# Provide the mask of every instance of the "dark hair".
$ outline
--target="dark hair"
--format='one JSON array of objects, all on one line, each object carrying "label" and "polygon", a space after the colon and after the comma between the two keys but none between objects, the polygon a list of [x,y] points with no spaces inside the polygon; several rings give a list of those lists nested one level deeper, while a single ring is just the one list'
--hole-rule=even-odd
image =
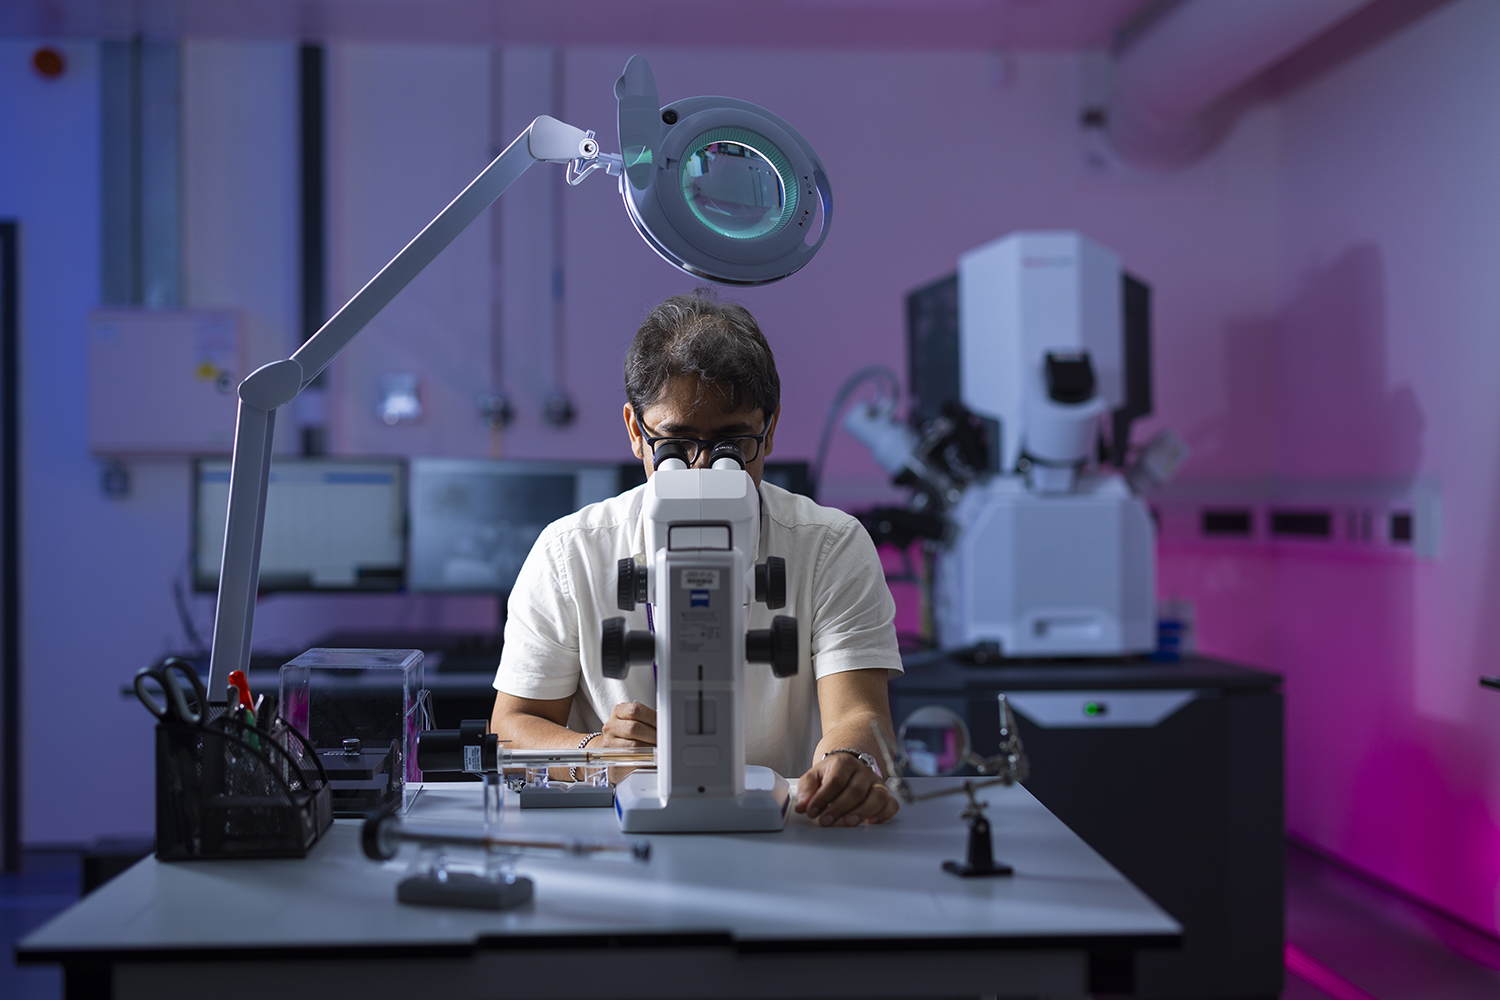
[{"label": "dark hair", "polygon": [[727,393],[729,410],[737,410],[747,403],[758,406],[768,419],[779,407],[780,383],[772,350],[752,315],[740,304],[719,302],[711,288],[698,288],[693,293],[673,296],[652,309],[639,328],[626,357],[624,373],[626,397],[638,417],[658,399],[669,380],[681,375],[697,374],[705,387],[715,387]]}]

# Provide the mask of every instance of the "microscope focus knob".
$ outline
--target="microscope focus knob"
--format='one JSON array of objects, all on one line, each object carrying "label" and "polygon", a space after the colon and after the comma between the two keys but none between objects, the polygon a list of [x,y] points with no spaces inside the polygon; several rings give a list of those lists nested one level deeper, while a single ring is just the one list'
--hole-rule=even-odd
[{"label": "microscope focus knob", "polygon": [[785,560],[781,557],[770,556],[765,562],[755,566],[755,600],[765,603],[770,610],[776,610],[785,606],[787,577]]},{"label": "microscope focus knob", "polygon": [[620,616],[603,621],[601,646],[602,660],[601,664],[603,676],[623,680],[632,664],[643,664],[652,662],[655,657],[655,635],[651,632],[627,631],[625,619]]},{"label": "microscope focus knob", "polygon": [[774,616],[770,630],[750,630],[746,635],[746,661],[771,664],[773,674],[780,679],[794,676],[798,671],[798,632],[796,619],[789,616]]},{"label": "microscope focus knob", "polygon": [[796,675],[798,671],[798,628],[796,618],[778,615],[773,618],[771,631],[772,635],[772,655],[771,660],[772,672],[776,677],[784,678]]},{"label": "microscope focus knob", "polygon": [[647,586],[647,570],[633,558],[624,558],[617,561],[617,606],[620,610],[633,611],[638,603],[645,603],[648,597]]},{"label": "microscope focus knob", "polygon": [[626,625],[624,617],[613,617],[605,620],[602,624],[602,672],[605,677],[622,680],[628,673],[629,664],[625,647]]}]

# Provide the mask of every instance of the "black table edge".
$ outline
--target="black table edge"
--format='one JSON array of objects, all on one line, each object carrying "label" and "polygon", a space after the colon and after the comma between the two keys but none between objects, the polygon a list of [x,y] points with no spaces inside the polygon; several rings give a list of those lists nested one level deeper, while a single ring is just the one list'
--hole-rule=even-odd
[{"label": "black table edge", "polygon": [[481,935],[471,943],[386,944],[225,947],[148,947],[103,950],[14,947],[17,964],[108,964],[128,962],[247,960],[275,959],[289,961],[381,957],[418,958],[467,958],[484,951],[697,948],[730,949],[740,954],[755,955],[813,953],[1076,950],[1093,952],[1151,948],[1180,948],[1182,934],[1116,935],[1055,935],[942,938],[757,939],[738,942],[725,931],[693,934]]}]

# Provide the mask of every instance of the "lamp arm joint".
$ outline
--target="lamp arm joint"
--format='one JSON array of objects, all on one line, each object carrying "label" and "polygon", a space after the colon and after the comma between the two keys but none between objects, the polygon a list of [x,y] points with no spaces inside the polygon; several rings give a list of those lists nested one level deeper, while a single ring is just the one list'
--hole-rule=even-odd
[{"label": "lamp arm joint", "polygon": [[288,358],[265,365],[257,369],[244,379],[237,390],[242,402],[263,411],[272,411],[296,397],[304,387],[302,367],[296,360]]},{"label": "lamp arm joint", "polygon": [[528,151],[535,160],[547,162],[570,163],[576,160],[593,160],[599,156],[599,147],[593,132],[581,129],[545,115],[536,118],[527,129],[527,139]]}]

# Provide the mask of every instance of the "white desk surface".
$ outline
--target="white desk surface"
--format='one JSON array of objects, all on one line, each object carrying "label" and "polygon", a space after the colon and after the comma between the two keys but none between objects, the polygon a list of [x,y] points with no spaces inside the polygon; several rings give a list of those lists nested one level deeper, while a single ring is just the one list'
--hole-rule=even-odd
[{"label": "white desk surface", "polygon": [[[370,862],[359,850],[360,821],[337,821],[307,859],[161,863],[146,858],[23,940],[17,952],[29,961],[163,962],[240,956],[446,954],[567,947],[688,946],[713,942],[742,953],[931,950],[1044,952],[1070,949],[1075,963],[1092,948],[1171,943],[1181,927],[1020,787],[985,789],[997,858],[1015,866],[1011,877],[962,879],[941,870],[941,860],[964,857],[967,833],[959,795],[906,806],[892,823],[880,826],[820,828],[794,812],[782,833],[647,836],[653,850],[649,863],[523,857],[517,870],[535,881],[535,900],[505,912],[401,906],[395,900],[395,884],[408,873],[410,846],[392,863]],[[620,838],[614,810],[521,810],[508,794],[505,832]],[[478,826],[480,785],[426,784],[410,814],[414,821]],[[916,790],[957,779],[917,779]],[[117,997],[130,994],[117,975]]]}]

